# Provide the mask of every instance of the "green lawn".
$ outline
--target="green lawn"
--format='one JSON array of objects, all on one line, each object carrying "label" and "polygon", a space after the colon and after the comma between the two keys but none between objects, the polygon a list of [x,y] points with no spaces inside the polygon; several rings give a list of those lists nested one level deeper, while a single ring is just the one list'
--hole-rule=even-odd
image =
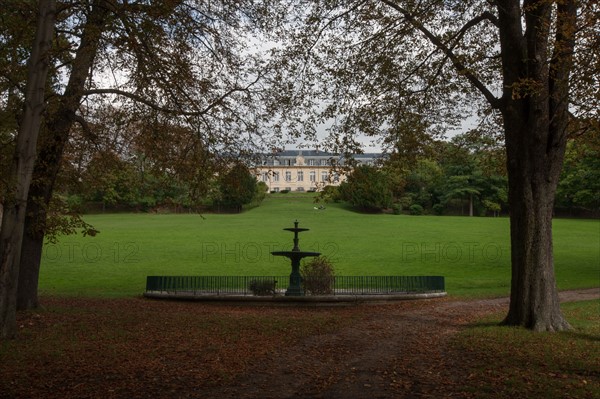
[{"label": "green lawn", "polygon": [[[292,249],[292,233],[283,231],[283,227],[292,227],[295,219],[311,230],[300,234],[301,250],[319,251],[333,259],[338,275],[444,275],[449,294],[464,296],[506,295],[509,291],[510,272],[509,224],[507,218],[450,217],[358,214],[338,204],[328,204],[325,210],[315,210],[310,195],[274,194],[259,207],[237,215],[197,214],[175,215],[129,214],[89,215],[84,218],[102,232],[95,237],[67,236],[58,243],[45,245],[39,289],[43,293],[75,295],[112,296],[137,295],[144,291],[146,275],[287,275],[290,269],[288,259],[269,256],[271,251]],[[556,274],[560,289],[600,286],[600,222],[596,220],[577,220],[557,219],[554,224]]]}]

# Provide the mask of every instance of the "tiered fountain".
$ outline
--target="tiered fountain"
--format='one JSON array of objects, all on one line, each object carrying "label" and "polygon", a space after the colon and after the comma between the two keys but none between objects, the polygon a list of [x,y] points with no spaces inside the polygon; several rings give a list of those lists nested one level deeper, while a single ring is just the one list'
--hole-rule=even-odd
[{"label": "tiered fountain", "polygon": [[300,260],[305,257],[316,257],[322,254],[318,252],[307,252],[299,250],[298,241],[299,243],[298,233],[304,231],[310,230],[306,228],[299,228],[298,225],[299,221],[295,220],[293,228],[283,228],[285,230],[294,232],[294,248],[290,251],[277,251],[271,252],[272,255],[277,256],[283,256],[288,257],[291,261],[292,271],[290,275],[290,279],[289,286],[286,291],[285,296],[304,296],[304,291],[301,286],[302,278],[300,272]]}]

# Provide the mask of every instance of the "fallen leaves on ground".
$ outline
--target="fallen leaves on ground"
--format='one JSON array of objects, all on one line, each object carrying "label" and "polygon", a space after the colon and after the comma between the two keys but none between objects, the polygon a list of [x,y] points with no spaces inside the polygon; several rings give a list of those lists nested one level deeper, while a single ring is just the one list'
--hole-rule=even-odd
[{"label": "fallen leaves on ground", "polygon": [[[479,397],[489,389],[498,389],[506,377],[514,378],[515,365],[511,370],[495,369],[493,364],[500,364],[498,356],[479,350],[487,347],[480,335],[473,334],[474,348],[468,348],[463,337],[457,345],[455,337],[478,318],[504,309],[505,301],[474,301],[460,305],[448,299],[397,302],[393,304],[314,308],[276,307],[246,307],[186,302],[151,301],[139,298],[107,299],[45,297],[42,311],[21,313],[18,319],[20,330],[17,340],[0,343],[0,398],[174,398],[233,397],[237,398],[330,397],[358,398],[447,397]],[[583,396],[600,388],[599,373],[592,371],[574,377],[573,371],[552,367],[544,373],[544,377],[563,382]],[[525,373],[514,388],[539,393],[539,376]],[[512,395],[510,388],[498,391],[505,397]]]}]

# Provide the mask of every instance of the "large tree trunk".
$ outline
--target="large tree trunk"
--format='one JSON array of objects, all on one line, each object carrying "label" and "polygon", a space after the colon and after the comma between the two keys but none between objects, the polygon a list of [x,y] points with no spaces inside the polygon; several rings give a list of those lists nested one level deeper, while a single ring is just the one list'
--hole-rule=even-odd
[{"label": "large tree trunk", "polygon": [[9,184],[4,204],[5,208],[0,231],[0,338],[13,338],[16,334],[16,298],[24,223],[27,199],[35,160],[36,148],[45,101],[44,97],[47,75],[50,64],[48,54],[51,47],[55,23],[56,5],[54,0],[40,0],[37,29],[29,62],[23,117],[19,129]]},{"label": "large tree trunk", "polygon": [[[500,41],[501,39],[504,88],[501,109],[504,121],[509,189],[512,277],[509,313],[504,320],[505,324],[522,326],[538,331],[558,331],[571,328],[560,311],[554,269],[552,231],[552,216],[555,194],[562,166],[566,144],[568,120],[569,80],[572,64],[577,12],[575,2],[570,0],[557,4],[555,10],[550,2],[533,1],[523,10],[518,0],[503,0],[498,2]],[[550,38],[553,17],[557,23],[554,41]]]},{"label": "large tree trunk", "polygon": [[33,173],[33,179],[27,201],[27,210],[24,225],[25,229],[21,249],[20,271],[18,283],[17,304],[17,310],[33,309],[39,307],[38,290],[39,275],[46,223],[47,209],[49,205],[57,176],[60,168],[61,157],[73,123],[75,112],[63,103],[59,106],[59,110],[50,115],[40,138],[40,149]]},{"label": "large tree trunk", "polygon": [[[46,216],[46,208],[44,204],[48,203],[41,190],[50,186],[40,187],[39,182],[33,182],[31,186],[27,203],[27,213],[24,223],[24,231],[21,249],[20,273],[19,274],[17,298],[17,310],[22,310],[33,309],[39,307],[38,290],[39,274],[43,247]],[[40,176],[39,171],[33,175]]]},{"label": "large tree trunk", "polygon": [[[38,284],[43,245],[43,236],[38,238],[25,234],[23,238],[21,249],[22,253],[27,254],[27,256],[21,256],[20,267],[21,271],[19,275],[17,297],[17,310],[21,310],[34,309],[39,307],[38,290]],[[29,227],[25,222],[25,228]]]},{"label": "large tree trunk", "polygon": [[105,0],[96,0],[93,5],[84,28],[80,44],[72,64],[71,74],[64,93],[61,97],[55,111],[47,117],[46,127],[42,132],[40,150],[35,166],[32,185],[27,202],[27,216],[25,221],[26,229],[21,251],[22,255],[20,265],[21,270],[18,289],[18,301],[17,308],[22,309],[30,309],[38,306],[38,286],[40,265],[46,222],[46,210],[50,202],[59,170],[64,148],[69,138],[69,133],[76,119],[76,114],[84,94],[85,84],[90,75],[110,7]]},{"label": "large tree trunk", "polygon": [[[552,222],[554,203],[554,195],[559,175],[552,176],[547,164],[548,155],[539,145],[525,144],[523,138],[527,136],[521,131],[517,136],[521,144],[507,143],[507,149],[511,160],[518,158],[522,161],[509,163],[509,191],[512,275],[509,313],[503,322],[508,325],[522,326],[538,331],[557,331],[571,328],[560,311],[555,275],[553,253]],[[527,153],[527,156],[515,156],[515,152]],[[554,153],[553,157],[560,157],[561,153]]]}]

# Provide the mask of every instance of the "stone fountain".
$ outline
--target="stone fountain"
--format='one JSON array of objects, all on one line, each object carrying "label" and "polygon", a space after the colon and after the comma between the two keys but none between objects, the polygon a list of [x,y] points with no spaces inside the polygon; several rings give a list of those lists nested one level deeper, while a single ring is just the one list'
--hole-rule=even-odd
[{"label": "stone fountain", "polygon": [[316,252],[311,252],[301,251],[298,244],[299,240],[298,235],[299,232],[307,231],[310,229],[304,228],[298,228],[299,221],[295,220],[293,228],[283,228],[285,230],[294,232],[294,248],[290,251],[277,251],[271,252],[272,255],[277,256],[283,256],[288,257],[291,261],[292,271],[290,275],[290,279],[289,286],[286,291],[285,296],[304,296],[304,291],[301,286],[302,278],[300,272],[300,260],[305,257],[317,257],[322,253]]}]

